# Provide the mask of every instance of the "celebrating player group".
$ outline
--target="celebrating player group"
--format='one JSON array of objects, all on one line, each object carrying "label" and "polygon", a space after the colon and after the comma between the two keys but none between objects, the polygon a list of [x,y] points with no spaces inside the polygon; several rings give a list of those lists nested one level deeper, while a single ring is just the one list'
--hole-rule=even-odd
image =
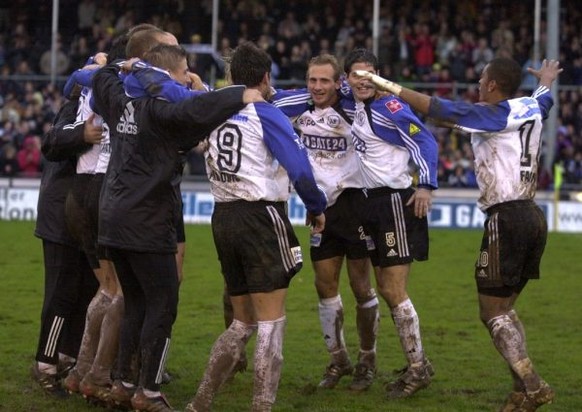
[{"label": "celebrating player group", "polygon": [[[224,59],[230,86],[214,91],[188,70],[187,55],[172,34],[144,23],[119,36],[108,53],[98,54],[72,74],[64,90],[69,99],[43,140],[42,150],[49,161],[43,173],[36,234],[43,240],[46,290],[33,377],[46,392],[63,399],[76,392],[104,407],[159,412],[174,411],[159,386],[171,380],[165,368],[176,318],[185,240],[180,188],[185,153],[195,149],[204,154],[207,174],[215,204],[212,219],[212,233],[225,285],[225,330],[214,342],[203,376],[185,411],[209,412],[220,388],[247,365],[246,345],[254,335],[252,412],[269,412],[273,408],[282,374],[284,337],[287,326],[286,307],[287,291],[303,264],[303,251],[285,210],[291,189],[304,201],[311,230],[309,251],[314,273],[323,348],[329,355],[329,363],[322,366],[318,390],[332,391],[345,376],[352,392],[365,392],[377,379],[377,340],[382,300],[391,316],[407,364],[386,386],[387,399],[407,398],[429,386],[438,375],[424,350],[419,317],[407,288],[413,262],[429,259],[429,214],[437,184],[438,144],[420,116],[470,134],[479,191],[478,206],[487,216],[474,270],[481,321],[490,333],[493,344],[508,365],[514,384],[500,411],[532,411],[553,401],[554,391],[536,371],[526,349],[525,332],[514,305],[530,279],[538,279],[547,236],[546,218],[534,201],[541,148],[542,124],[554,104],[549,88],[562,70],[558,61],[545,60],[539,69],[528,70],[540,83],[530,96],[516,97],[521,82],[522,68],[510,58],[494,58],[485,65],[479,81],[479,103],[453,101],[420,93],[379,76],[380,61],[369,49],[355,48],[342,60],[324,53],[308,61],[305,89],[284,90],[272,88],[272,58],[253,42],[242,42]],[[344,308],[338,286],[344,261],[356,304],[357,353],[350,354],[344,339]]]}]

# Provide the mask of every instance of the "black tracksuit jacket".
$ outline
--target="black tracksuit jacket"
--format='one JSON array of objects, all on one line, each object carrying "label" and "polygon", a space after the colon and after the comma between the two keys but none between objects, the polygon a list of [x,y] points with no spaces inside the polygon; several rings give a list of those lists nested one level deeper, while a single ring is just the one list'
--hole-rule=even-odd
[{"label": "black tracksuit jacket", "polygon": [[151,253],[176,253],[176,234],[175,229],[178,195],[172,183],[176,178],[176,165],[179,161],[179,152],[189,150],[232,115],[244,107],[242,100],[244,86],[235,86],[208,93],[177,103],[172,103],[149,97],[131,99],[125,94],[115,63],[98,70],[93,81],[93,93],[96,112],[101,115],[110,131],[111,156],[100,199],[99,233],[98,242],[103,245],[120,249]]},{"label": "black tracksuit jacket", "polygon": [[56,243],[72,246],[78,246],[69,233],[65,220],[65,200],[76,172],[77,155],[89,149],[92,146],[84,141],[84,122],[75,123],[78,101],[72,100],[65,103],[55,118],[53,126],[42,138],[41,150],[48,162],[45,163],[41,179],[37,209],[37,216],[35,232],[36,237]]}]

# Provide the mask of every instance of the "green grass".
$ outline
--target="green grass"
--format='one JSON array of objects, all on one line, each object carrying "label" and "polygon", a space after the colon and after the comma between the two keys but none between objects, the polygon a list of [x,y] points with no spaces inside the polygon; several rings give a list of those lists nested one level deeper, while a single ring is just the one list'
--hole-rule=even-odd
[{"label": "green grass", "polygon": [[[285,361],[275,411],[341,412],[346,411],[495,411],[511,388],[511,381],[505,365],[491,343],[487,332],[479,321],[473,277],[473,267],[481,235],[479,231],[431,230],[431,260],[414,264],[409,287],[409,291],[420,318],[424,346],[437,372],[430,387],[407,400],[389,401],[384,398],[382,384],[393,370],[405,364],[387,307],[381,304],[381,323],[377,348],[379,376],[377,381],[367,393],[353,394],[347,390],[348,378],[332,391],[316,391],[316,386],[328,361],[319,326],[316,296],[307,248],[308,235],[306,228],[296,228],[303,245],[306,262],[303,269],[292,282],[287,302],[288,320],[284,348]],[[531,282],[518,302],[517,310],[526,327],[529,353],[538,370],[557,392],[555,403],[543,409],[549,411],[582,411],[582,354],[582,333],[580,309],[582,278],[582,264],[579,258],[582,235],[551,234],[542,266],[542,281]],[[32,235],[34,223],[0,221],[0,371],[0,411],[99,411],[79,398],[59,401],[49,399],[30,381],[29,370],[36,348],[43,289],[42,243]],[[175,323],[168,367],[177,379],[163,389],[175,408],[182,409],[195,391],[214,340],[223,329],[221,294],[223,286],[209,226],[188,226],[185,280],[181,288],[178,319]],[[252,372],[248,371],[222,390],[217,397],[214,411],[249,411],[252,392]],[[353,360],[357,353],[354,303],[344,274],[341,287],[345,310],[345,335]],[[252,358],[253,340],[247,351]]]}]

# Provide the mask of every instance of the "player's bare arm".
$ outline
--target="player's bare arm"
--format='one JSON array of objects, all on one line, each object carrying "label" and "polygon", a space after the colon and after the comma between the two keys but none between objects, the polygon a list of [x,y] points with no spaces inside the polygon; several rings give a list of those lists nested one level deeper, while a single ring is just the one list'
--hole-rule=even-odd
[{"label": "player's bare arm", "polygon": [[423,114],[428,114],[431,100],[430,96],[409,89],[375,74],[366,71],[356,70],[355,75],[368,79],[371,82],[379,89],[389,92],[403,99],[413,108]]},{"label": "player's bare arm", "polygon": [[414,204],[415,217],[422,218],[428,215],[432,205],[432,191],[428,189],[418,188],[408,201],[406,206]]}]

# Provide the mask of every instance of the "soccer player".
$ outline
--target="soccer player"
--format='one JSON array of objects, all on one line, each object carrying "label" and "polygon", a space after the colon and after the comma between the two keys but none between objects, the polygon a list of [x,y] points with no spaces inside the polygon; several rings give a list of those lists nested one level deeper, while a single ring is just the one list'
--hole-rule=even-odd
[{"label": "soccer player", "polygon": [[[213,131],[209,138],[209,148],[206,153],[207,171],[215,201],[212,223],[213,235],[222,270],[233,305],[234,319],[230,326],[214,343],[204,375],[194,398],[186,407],[186,411],[209,412],[216,392],[232,371],[252,334],[257,330],[254,363],[255,374],[252,407],[254,412],[269,412],[274,404],[282,367],[282,349],[285,324],[285,300],[290,281],[302,266],[301,249],[285,210],[290,180],[312,216],[313,232],[319,233],[324,229],[326,200],[325,195],[317,186],[303,144],[293,130],[290,122],[280,110],[266,102],[249,105]],[[230,62],[230,72],[233,84],[242,84],[259,91],[266,99],[271,94],[270,81],[271,59],[265,51],[251,43],[243,43],[235,49]]]},{"label": "soccer player", "polygon": [[[104,382],[109,382],[110,368],[103,368],[102,377],[94,376],[89,380],[86,375],[92,367],[98,347],[104,319],[112,304],[117,292],[117,283],[112,263],[97,253],[98,197],[106,164],[99,161],[104,155],[108,156],[109,136],[106,132],[102,139],[78,157],[76,171],[65,205],[65,212],[67,223],[73,235],[79,242],[90,264],[99,283],[99,289],[88,307],[83,338],[75,367],[69,373],[62,383],[69,392],[80,392],[81,381],[85,380],[84,386],[98,379]],[[89,82],[81,90],[76,121],[92,123],[102,129],[101,118],[93,113],[89,106],[92,91]],[[84,69],[106,63],[106,54],[98,53]],[[73,90],[78,84],[76,74],[82,71],[78,71],[70,77],[65,90]],[[115,358],[117,338],[107,342],[112,353],[111,364]],[[112,306],[122,310],[123,301]],[[106,344],[102,341],[102,352]],[[85,389],[82,394],[89,395]],[[96,169],[100,163],[102,169]],[[119,321],[116,328],[119,329]]]},{"label": "soccer player", "polygon": [[[99,70],[95,75],[93,85],[95,112],[101,115],[110,129],[112,150],[100,200],[99,230],[98,243],[107,247],[116,269],[125,299],[125,313],[122,324],[115,382],[111,390],[111,397],[117,402],[138,410],[172,411],[159,389],[170,343],[171,331],[176,315],[178,298],[178,278],[176,262],[176,231],[175,226],[178,198],[174,185],[180,151],[190,149],[218,125],[247,103],[263,100],[258,92],[240,87],[233,87],[205,94],[174,104],[150,97],[132,99],[126,95],[118,75],[119,67],[115,62]],[[139,377],[136,382],[133,377],[132,362],[136,357],[140,359]]]},{"label": "soccer player", "polygon": [[[109,128],[105,125],[103,139],[79,157],[77,164],[77,172],[66,202],[66,213],[69,226],[80,242],[100,284],[100,288],[88,307],[83,339],[76,364],[64,381],[64,386],[71,392],[80,392],[84,397],[102,402],[107,402],[111,385],[111,369],[117,355],[120,326],[124,308],[124,297],[112,262],[105,254],[103,248],[97,246],[99,205],[99,198],[105,173],[107,169],[111,152]],[[160,40],[177,44],[176,38],[153,26],[144,24],[135,27],[116,39],[108,55],[99,52],[94,58],[94,64],[75,72],[68,81],[65,90],[72,89],[76,85],[83,85],[77,115],[78,122],[88,119],[102,121],[101,117],[94,114],[90,104],[92,93],[92,80],[97,68],[109,61],[124,57],[127,44],[134,34],[141,32],[139,43],[157,44]],[[133,46],[138,50],[142,48]]]},{"label": "soccer player", "polygon": [[325,190],[328,200],[328,207],[325,212],[326,226],[323,232],[311,235],[310,252],[315,274],[315,285],[319,300],[319,315],[325,343],[331,359],[319,386],[323,388],[334,388],[342,376],[351,374],[354,369],[350,360],[343,334],[343,305],[339,290],[339,280],[343,261],[345,256],[350,285],[356,299],[356,320],[360,346],[354,377],[349,389],[359,391],[365,390],[372,384],[376,369],[376,337],[379,323],[378,298],[370,283],[370,264],[363,228],[356,212],[360,208],[362,180],[357,157],[351,138],[351,128],[354,110],[354,101],[342,97],[339,91],[341,85],[340,76],[342,71],[335,57],[326,53],[311,59],[307,73],[307,90],[276,91],[272,102],[291,118],[294,128],[300,131],[317,182]]},{"label": "soccer player", "polygon": [[[407,397],[430,384],[433,367],[426,358],[422,344],[418,316],[406,289],[412,260],[428,260],[428,231],[427,214],[431,204],[432,190],[437,189],[437,171],[438,151],[435,139],[404,101],[393,95],[380,95],[370,82],[355,75],[354,71],[361,70],[377,73],[379,66],[376,56],[368,50],[359,48],[349,53],[344,63],[347,79],[356,101],[356,106],[352,128],[353,143],[359,159],[366,199],[361,211],[365,234],[371,237],[375,247],[370,254],[376,273],[378,291],[388,304],[408,364],[399,377],[387,386],[387,395],[391,398]],[[416,188],[412,187],[411,164],[417,170],[418,184]]]},{"label": "soccer player", "polygon": [[388,81],[379,82],[383,88],[399,96],[417,110],[456,128],[470,133],[475,160],[475,167],[480,193],[477,205],[487,214],[480,251],[475,270],[481,320],[489,331],[494,345],[508,365],[514,381],[514,387],[501,411],[533,411],[554,399],[554,392],[535,370],[527,352],[524,328],[513,306],[530,279],[539,279],[539,268],[547,237],[547,223],[543,213],[533,200],[537,185],[537,173],[542,143],[542,124],[553,104],[550,87],[561,71],[558,60],[544,60],[539,70],[527,69],[539,79],[539,84],[531,96],[514,98],[521,83],[521,66],[513,60],[506,58],[495,58],[486,65],[479,80],[479,104],[455,102],[422,94]]},{"label": "soccer player", "polygon": [[68,230],[65,220],[65,200],[75,174],[76,156],[101,140],[102,128],[89,122],[74,122],[78,100],[74,98],[64,104],[54,121],[53,127],[42,137],[42,151],[48,161],[43,171],[39,195],[35,235],[42,239],[43,247],[45,274],[44,301],[41,316],[41,325],[35,363],[32,369],[33,377],[47,393],[62,398],[68,396],[60,381],[75,363],[81,342],[87,307],[97,288],[97,283],[84,253],[80,251],[79,246]]}]

